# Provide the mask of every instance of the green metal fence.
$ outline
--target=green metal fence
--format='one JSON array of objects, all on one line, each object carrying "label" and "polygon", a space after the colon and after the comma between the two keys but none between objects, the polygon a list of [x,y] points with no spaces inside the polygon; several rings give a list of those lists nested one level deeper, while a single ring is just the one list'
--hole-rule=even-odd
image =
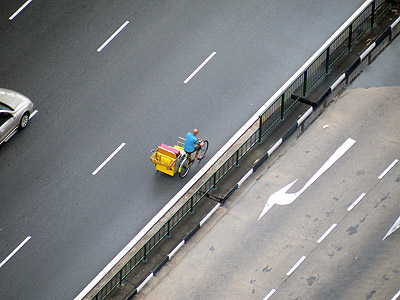
[{"label": "green metal fence", "polygon": [[142,262],[146,262],[148,254],[165,238],[170,236],[171,232],[184,217],[191,213],[196,205],[211,189],[215,189],[219,181],[234,167],[238,167],[241,159],[256,145],[262,142],[262,137],[269,132],[271,128],[282,120],[287,112],[301,97],[305,97],[308,91],[320,78],[329,73],[329,69],[348,51],[351,51],[351,47],[368,29],[373,28],[375,22],[386,10],[390,8],[390,1],[378,0],[371,2],[364,10],[360,12],[346,28],[321,52],[319,56],[306,67],[304,71],[295,78],[282,93],[277,96],[265,110],[259,115],[257,128],[250,127],[253,131],[249,136],[233,153],[188,199],[134,255],[130,259],[91,299],[102,300],[106,298],[117,286],[121,284],[125,277]]}]

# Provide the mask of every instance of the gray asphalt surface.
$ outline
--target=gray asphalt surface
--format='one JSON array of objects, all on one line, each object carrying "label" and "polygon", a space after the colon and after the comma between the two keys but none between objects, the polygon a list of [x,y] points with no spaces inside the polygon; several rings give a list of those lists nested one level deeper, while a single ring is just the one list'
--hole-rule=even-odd
[{"label": "gray asphalt surface", "polygon": [[[243,2],[183,1],[87,1],[80,3],[69,1],[33,1],[12,21],[7,20],[25,1],[3,1],[0,5],[0,56],[1,86],[21,92],[31,98],[39,111],[26,131],[19,133],[0,148],[1,213],[0,218],[0,260],[7,257],[28,235],[32,239],[9,261],[0,270],[0,299],[70,299],[79,293],[126,244],[190,178],[182,180],[156,173],[149,160],[150,150],[160,143],[174,144],[177,135],[182,135],[194,127],[199,127],[201,136],[211,141],[210,156],[215,153],[236,131],[347,19],[364,1],[301,1],[261,1]],[[129,24],[100,54],[95,50],[127,20]],[[91,174],[122,142],[127,144],[95,177]],[[218,53],[187,85],[182,82],[214,51]]]},{"label": "gray asphalt surface", "polygon": [[[347,299],[392,299],[399,292],[400,266],[398,255],[400,231],[381,241],[400,214],[400,166],[398,162],[382,179],[378,178],[389,165],[400,156],[400,136],[398,131],[400,87],[364,88],[347,90],[297,140],[293,137],[285,144],[234,194],[216,214],[145,287],[137,298],[149,300],[156,299],[328,299],[332,300]],[[261,212],[270,196],[297,178],[299,179],[287,193],[298,192],[333,153],[348,137],[357,141],[354,145],[291,204],[274,206],[257,222]],[[390,57],[391,65],[382,65],[374,68],[383,74],[397,65],[397,57]],[[349,210],[351,206],[362,193],[366,194],[359,203]],[[333,231],[328,232],[333,224]]]},{"label": "gray asphalt surface", "polygon": [[365,69],[359,76],[348,88],[358,88],[358,87],[367,89],[371,87],[383,87],[400,86],[400,62],[398,58],[400,57],[400,39],[396,38],[389,47],[385,49],[383,53],[376,58],[374,62]]}]

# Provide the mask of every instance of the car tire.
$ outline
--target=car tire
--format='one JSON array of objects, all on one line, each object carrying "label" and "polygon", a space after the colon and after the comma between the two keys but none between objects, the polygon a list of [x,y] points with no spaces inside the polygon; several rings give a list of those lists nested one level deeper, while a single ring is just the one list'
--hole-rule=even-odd
[{"label": "car tire", "polygon": [[26,112],[22,117],[19,123],[19,129],[23,129],[26,128],[29,122],[29,113]]}]

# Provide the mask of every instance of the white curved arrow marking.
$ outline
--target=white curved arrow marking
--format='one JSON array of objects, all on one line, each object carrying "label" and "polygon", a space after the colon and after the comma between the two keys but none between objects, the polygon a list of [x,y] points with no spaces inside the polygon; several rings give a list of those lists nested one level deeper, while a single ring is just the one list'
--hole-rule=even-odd
[{"label": "white curved arrow marking", "polygon": [[334,153],[323,165],[310,179],[303,187],[301,190],[295,193],[287,193],[288,190],[296,183],[297,179],[283,188],[272,194],[269,198],[265,206],[258,219],[259,220],[274,204],[283,205],[287,205],[292,203],[328,169],[342,156],[357,142],[349,137]]},{"label": "white curved arrow marking", "polygon": [[400,215],[398,218],[386,234],[383,239],[383,240],[385,239],[391,234],[395,231],[400,228]]}]

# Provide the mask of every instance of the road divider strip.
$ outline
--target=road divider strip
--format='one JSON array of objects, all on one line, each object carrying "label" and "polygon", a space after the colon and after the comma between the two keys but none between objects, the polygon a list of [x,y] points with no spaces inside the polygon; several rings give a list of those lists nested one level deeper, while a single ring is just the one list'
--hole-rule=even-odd
[{"label": "road divider strip", "polygon": [[[395,26],[400,22],[400,16],[390,25],[388,29],[377,38],[377,40],[368,47],[352,64],[343,74],[339,76],[337,80],[332,84],[312,106],[283,136],[280,140],[278,140],[275,144],[263,157],[259,159],[257,163],[252,167],[253,173],[261,166],[263,162],[267,160],[270,155],[294,132],[313,111],[316,107],[320,106],[323,101],[346,79],[371,52],[374,48],[380,44],[392,31]],[[240,185],[237,184],[227,196],[222,201],[226,201],[229,196],[238,188],[239,188],[248,177],[246,172],[246,174],[238,183],[240,182]],[[275,94],[278,95],[282,88]],[[271,98],[272,100],[275,95]]]},{"label": "road divider strip", "polygon": [[146,278],[136,289],[130,296],[128,299],[131,299],[140,292],[141,289],[149,282],[151,278],[155,277],[156,273],[161,270],[162,267],[176,254],[179,249],[183,247],[184,244],[188,242],[188,241],[204,224],[218,209],[221,205],[220,203],[217,203],[212,209],[191,231],[188,235],[181,240],[178,244],[164,259]]},{"label": "road divider strip", "polygon": [[283,142],[289,138],[301,125],[313,111],[313,107],[310,107],[290,128],[264,155],[258,160],[255,164],[237,183],[227,194],[221,202],[225,202],[233,193],[236,189],[240,188],[245,181],[266,161],[279,146],[283,144]]}]

